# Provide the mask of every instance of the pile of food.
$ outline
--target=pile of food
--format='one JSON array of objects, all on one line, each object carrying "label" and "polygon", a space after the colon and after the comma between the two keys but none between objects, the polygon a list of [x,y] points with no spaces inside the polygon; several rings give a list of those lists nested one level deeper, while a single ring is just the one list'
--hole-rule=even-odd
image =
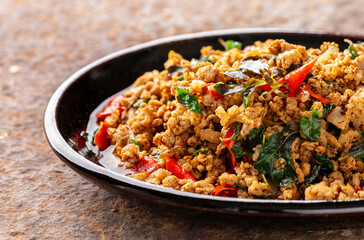
[{"label": "pile of food", "polygon": [[119,167],[132,170],[131,178],[177,190],[217,196],[249,198],[292,200],[346,200],[364,197],[363,161],[364,151],[364,44],[347,41],[350,47],[340,52],[338,43],[324,42],[319,49],[292,44],[282,40],[269,40],[242,48],[242,44],[231,40],[227,41],[219,40],[226,50],[216,50],[209,46],[201,48],[201,58],[188,60],[171,50],[164,65],[165,70],[148,72],[138,78],[130,89],[123,95],[118,95],[97,115],[99,126],[92,141],[101,150],[113,148],[113,154],[120,159]]}]

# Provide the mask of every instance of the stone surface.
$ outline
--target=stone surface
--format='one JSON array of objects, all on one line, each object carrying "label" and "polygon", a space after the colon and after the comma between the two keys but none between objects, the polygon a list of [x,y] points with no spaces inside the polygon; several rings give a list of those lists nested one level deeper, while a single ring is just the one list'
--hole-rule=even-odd
[{"label": "stone surface", "polygon": [[274,1],[246,1],[232,0],[228,1],[206,0],[201,1],[161,0],[106,0],[102,1],[94,0],[77,1],[69,0],[56,1],[38,0],[1,0],[0,5],[0,191],[0,239],[211,239],[233,239],[237,238],[256,239],[322,239],[363,238],[364,232],[361,227],[364,220],[361,216],[342,219],[287,219],[223,216],[210,213],[173,211],[165,212],[162,207],[126,199],[98,188],[76,174],[58,159],[49,148],[44,135],[42,125],[43,113],[48,100],[57,87],[76,70],[96,59],[114,51],[146,41],[171,35],[217,29],[244,27],[277,27],[337,31],[364,34],[363,1],[332,0],[308,1],[278,0]]}]

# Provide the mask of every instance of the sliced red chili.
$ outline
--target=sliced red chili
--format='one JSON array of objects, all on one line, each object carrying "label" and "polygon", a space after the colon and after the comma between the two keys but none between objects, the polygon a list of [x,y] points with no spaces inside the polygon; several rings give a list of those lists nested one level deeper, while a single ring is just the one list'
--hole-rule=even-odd
[{"label": "sliced red chili", "polygon": [[224,143],[226,147],[231,148],[234,146],[235,142],[235,140],[225,140]]},{"label": "sliced red chili", "polygon": [[138,159],[137,163],[136,163],[134,168],[132,170],[138,173],[150,173],[154,171],[156,166],[157,166],[158,161],[156,159],[146,156],[142,159]]},{"label": "sliced red chili", "polygon": [[230,174],[235,174],[235,170],[231,168],[226,171],[226,172]]},{"label": "sliced red chili", "polygon": [[302,88],[303,90],[308,92],[311,97],[315,98],[324,104],[326,104],[330,103],[330,100],[327,99],[322,96],[322,95],[318,93],[313,91],[308,84],[305,84]]},{"label": "sliced red chili", "polygon": [[[230,125],[224,135],[223,139],[229,139],[234,136],[234,125],[232,125],[234,124]],[[235,142],[235,140],[225,140],[223,141],[226,147],[231,148],[232,148]]]},{"label": "sliced red chili", "polygon": [[184,170],[173,157],[169,157],[166,162],[166,169],[169,171],[178,178],[181,179],[185,179],[190,180],[195,182],[196,180],[192,175],[192,174]]},{"label": "sliced red chili", "polygon": [[[290,93],[293,93],[301,84],[305,79],[307,76],[311,71],[317,60],[316,58],[308,63],[296,69],[289,73],[284,77],[279,80],[278,83],[287,83]],[[270,91],[272,89],[270,85],[266,84],[259,87],[266,91]],[[283,87],[279,89],[280,91],[285,92],[286,91],[285,87]]]},{"label": "sliced red chili", "polygon": [[216,185],[215,187],[215,191],[213,193],[214,196],[232,197],[236,197],[237,195],[237,189],[234,187],[224,186],[220,185]]},{"label": "sliced red chili", "polygon": [[94,144],[98,146],[100,150],[104,150],[108,148],[110,145],[110,139],[107,132],[108,127],[106,123],[102,123],[99,129],[95,135],[94,140]]},{"label": "sliced red chili", "polygon": [[[231,166],[233,170],[236,166],[236,159],[234,154],[231,149],[232,148],[228,148],[231,155]],[[234,142],[235,144],[235,139]]]},{"label": "sliced red chili", "polygon": [[290,92],[294,92],[301,84],[305,79],[307,76],[311,71],[317,60],[316,58],[308,63],[296,69],[289,73],[284,77],[277,82],[280,83],[287,83],[289,88]]},{"label": "sliced red chili", "polygon": [[210,91],[211,95],[213,95],[216,101],[217,100],[219,99],[223,100],[225,99],[224,96],[215,90],[211,88],[209,88],[209,93]]},{"label": "sliced red chili", "polygon": [[121,95],[117,95],[110,100],[108,104],[102,111],[97,114],[96,113],[96,117],[100,120],[102,120],[106,117],[112,114],[115,109],[119,109],[120,113],[123,111],[122,105],[121,103],[121,99],[124,97]]},{"label": "sliced red chili", "polygon": [[[231,149],[234,145],[236,140],[234,139],[230,139],[232,140],[223,140],[223,141],[225,145],[228,149],[231,155],[231,165],[232,169],[234,169],[236,165],[236,159],[234,154]],[[236,133],[235,132],[236,130],[234,124],[230,125],[224,135],[224,139],[229,139],[233,137]]]},{"label": "sliced red chili", "polygon": [[264,90],[270,92],[268,91],[272,90],[271,86],[268,84],[264,84],[266,85],[261,85],[258,87]]}]

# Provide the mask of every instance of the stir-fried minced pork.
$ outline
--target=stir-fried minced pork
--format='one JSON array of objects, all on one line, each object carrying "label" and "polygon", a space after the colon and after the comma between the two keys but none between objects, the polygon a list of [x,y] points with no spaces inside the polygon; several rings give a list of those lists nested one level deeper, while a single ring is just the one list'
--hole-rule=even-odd
[{"label": "stir-fried minced pork", "polygon": [[109,146],[120,160],[119,167],[134,171],[129,176],[139,180],[177,190],[217,196],[245,198],[263,198],[287,200],[345,200],[364,197],[363,182],[364,160],[364,46],[351,42],[348,49],[340,51],[338,43],[324,42],[318,50],[280,40],[268,40],[243,48],[241,43],[230,40],[225,42],[220,39],[226,50],[216,50],[209,46],[201,48],[201,59],[183,59],[183,53],[170,52],[164,65],[165,70],[148,72],[139,77],[128,91],[114,99],[97,116],[100,127],[92,141],[103,151]]}]

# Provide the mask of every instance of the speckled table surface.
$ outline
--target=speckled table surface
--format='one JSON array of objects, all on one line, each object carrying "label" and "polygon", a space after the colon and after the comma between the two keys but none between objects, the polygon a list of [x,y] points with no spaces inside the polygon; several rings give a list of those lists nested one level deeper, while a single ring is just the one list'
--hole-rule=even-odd
[{"label": "speckled table surface", "polygon": [[208,0],[204,1],[158,0],[107,0],[103,1],[91,0],[78,1],[68,0],[59,1],[41,0],[1,0],[0,5],[0,184],[0,239],[212,239],[313,239],[339,239],[346,238],[357,239],[364,238],[363,217],[353,217],[342,220],[336,219],[266,219],[247,217],[225,216],[199,212],[161,211],[164,207],[156,207],[146,202],[136,202],[105,191],[82,178],[60,161],[51,151],[46,141],[42,126],[44,109],[50,96],[65,79],[78,69],[96,59],[114,51],[146,41],[172,35],[217,29],[244,27],[277,27],[335,31],[364,34],[363,1],[332,0],[306,1],[278,0],[274,1],[244,1],[234,0],[226,1]]}]

